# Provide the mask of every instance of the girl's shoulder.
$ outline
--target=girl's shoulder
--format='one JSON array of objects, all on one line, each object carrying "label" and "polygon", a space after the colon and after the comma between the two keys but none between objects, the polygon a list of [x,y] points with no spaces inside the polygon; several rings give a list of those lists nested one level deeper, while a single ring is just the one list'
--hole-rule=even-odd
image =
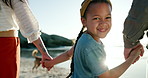
[{"label": "girl's shoulder", "polygon": [[78,44],[82,44],[81,45],[90,47],[93,46],[91,47],[96,46],[101,46],[99,45],[103,46],[102,45],[94,40],[91,35],[84,33],[80,38],[78,41]]},{"label": "girl's shoulder", "polygon": [[78,41],[77,45],[75,45],[84,50],[95,50],[93,49],[97,50],[95,49],[99,50],[100,48],[100,51],[103,47],[104,46],[94,40],[89,34],[84,33]]}]

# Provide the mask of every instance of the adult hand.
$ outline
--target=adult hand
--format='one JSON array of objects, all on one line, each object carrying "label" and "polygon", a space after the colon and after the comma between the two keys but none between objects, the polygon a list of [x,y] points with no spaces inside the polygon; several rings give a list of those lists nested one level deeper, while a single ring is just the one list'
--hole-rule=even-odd
[{"label": "adult hand", "polygon": [[42,56],[42,61],[39,63],[41,63],[43,68],[47,67],[44,65],[44,61],[48,60],[49,61],[53,59],[49,54],[45,53],[43,53]]},{"label": "adult hand", "polygon": [[[140,56],[143,56],[144,52],[144,49],[141,43],[138,44],[132,48],[124,48],[124,57],[126,60],[129,56],[132,50],[140,46],[142,46],[141,50],[140,48],[141,53]],[[140,57],[138,57],[135,61],[135,62],[139,60]]]},{"label": "adult hand", "polygon": [[48,61],[50,60],[45,60],[44,63],[45,67],[49,70],[48,71],[54,66],[53,60]]}]

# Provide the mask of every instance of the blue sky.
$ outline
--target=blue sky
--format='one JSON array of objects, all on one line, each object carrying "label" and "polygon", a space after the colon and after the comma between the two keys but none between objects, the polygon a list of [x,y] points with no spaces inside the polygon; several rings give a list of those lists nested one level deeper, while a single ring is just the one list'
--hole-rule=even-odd
[{"label": "blue sky", "polygon": [[[76,38],[82,26],[80,19],[80,11],[79,13],[80,6],[83,0],[29,0],[29,4],[32,11],[35,16],[40,24],[40,27],[42,31],[48,34],[56,34],[67,38],[72,39]],[[132,3],[132,0],[111,0],[113,8],[112,13],[112,28],[110,32],[105,39],[102,39],[106,42],[113,41],[110,43],[114,43],[120,44],[123,42],[122,39],[122,35],[123,25],[124,21],[127,16],[127,15]]]}]

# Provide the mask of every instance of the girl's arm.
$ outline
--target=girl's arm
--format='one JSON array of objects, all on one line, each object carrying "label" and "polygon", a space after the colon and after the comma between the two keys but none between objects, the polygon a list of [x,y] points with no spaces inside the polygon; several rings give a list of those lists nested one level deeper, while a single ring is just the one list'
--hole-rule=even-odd
[{"label": "girl's arm", "polygon": [[72,55],[73,56],[74,47],[71,48],[71,49],[60,55],[53,59],[54,60],[49,61],[45,61],[45,66],[49,68],[53,67],[54,65],[68,60],[71,59]]},{"label": "girl's arm", "polygon": [[139,56],[141,52],[141,50],[140,52],[141,46],[138,47],[134,50],[132,51],[129,57],[125,62],[118,66],[104,73],[97,77],[102,78],[117,78],[121,76],[129,67],[132,63],[134,63],[135,60],[141,56]]}]

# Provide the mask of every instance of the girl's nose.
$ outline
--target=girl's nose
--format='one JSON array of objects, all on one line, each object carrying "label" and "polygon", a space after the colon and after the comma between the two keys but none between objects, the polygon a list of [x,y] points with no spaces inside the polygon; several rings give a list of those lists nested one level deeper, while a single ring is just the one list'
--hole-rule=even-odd
[{"label": "girl's nose", "polygon": [[101,20],[99,23],[100,26],[102,26],[106,25],[106,21],[105,20]]}]

